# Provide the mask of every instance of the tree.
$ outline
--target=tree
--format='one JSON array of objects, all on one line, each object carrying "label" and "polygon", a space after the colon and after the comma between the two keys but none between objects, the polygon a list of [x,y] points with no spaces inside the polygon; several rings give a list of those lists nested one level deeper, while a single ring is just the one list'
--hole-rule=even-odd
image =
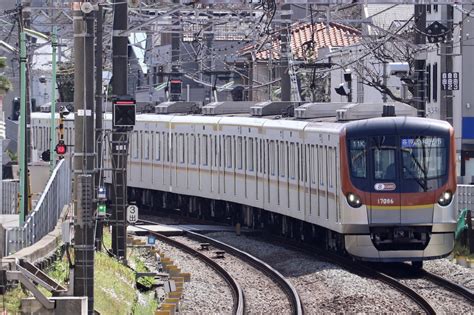
[{"label": "tree", "polygon": [[[11,90],[12,90],[13,87],[11,82],[10,81],[7,77],[3,75],[3,71],[1,74],[0,72],[0,95],[4,95],[7,92]],[[0,57],[0,69],[2,69],[6,67],[6,62],[7,58],[5,57]]]},{"label": "tree", "polygon": [[387,85],[385,78],[389,76],[387,72],[387,64],[394,62],[400,62],[407,63],[409,67],[409,72],[405,75],[401,76],[400,79],[406,86],[411,95],[415,95],[415,89],[417,82],[415,75],[415,55],[420,51],[426,49],[414,44],[414,32],[410,31],[402,34],[397,34],[407,26],[409,21],[405,24],[393,32],[388,31],[384,34],[375,39],[371,38],[360,43],[361,53],[357,53],[351,68],[357,75],[360,82],[375,89],[381,93],[386,95],[395,101],[406,103],[412,105],[413,101],[411,97],[403,98],[395,93],[391,87]]},{"label": "tree", "polygon": [[57,80],[57,85],[59,96],[59,100],[62,102],[73,102],[74,98],[74,64],[68,62],[64,63],[58,63]]}]

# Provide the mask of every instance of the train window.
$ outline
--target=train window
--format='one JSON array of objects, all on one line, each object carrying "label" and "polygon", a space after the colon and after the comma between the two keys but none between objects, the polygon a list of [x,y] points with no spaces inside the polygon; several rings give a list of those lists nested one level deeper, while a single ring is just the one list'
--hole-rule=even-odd
[{"label": "train window", "polygon": [[279,150],[279,174],[281,177],[285,177],[285,150],[286,148],[285,143],[284,141],[280,141]]},{"label": "train window", "polygon": [[276,154],[275,147],[275,143],[272,139],[269,144],[269,159],[270,173],[273,177],[275,174],[276,165],[275,160]]},{"label": "train window", "polygon": [[367,178],[367,139],[349,139],[350,162],[351,176],[358,178]]},{"label": "train window", "polygon": [[203,166],[207,166],[208,164],[208,136],[206,135],[202,135],[201,140],[201,144],[200,148],[201,152],[201,163]]},{"label": "train window", "polygon": [[134,131],[132,135],[132,149],[133,155],[132,155],[135,159],[139,157],[138,150],[139,152],[139,136],[138,131]]},{"label": "train window", "polygon": [[170,148],[169,139],[169,134],[164,132],[163,135],[163,147],[164,151],[163,152],[164,158],[164,162],[169,162],[169,146]]},{"label": "train window", "polygon": [[184,133],[183,135],[182,133],[178,135],[177,144],[178,151],[177,153],[179,157],[178,162],[182,164],[185,163],[185,150],[184,137]]},{"label": "train window", "polygon": [[317,172],[317,160],[316,149],[314,145],[311,145],[310,155],[310,170],[311,182],[312,184],[316,184]]},{"label": "train window", "polygon": [[447,169],[447,154],[448,150],[447,146],[447,142],[444,138],[427,136],[422,136],[418,137],[401,138],[401,146],[403,165],[403,177],[406,179],[417,179],[424,180],[437,178],[446,175]]},{"label": "train window", "polygon": [[324,186],[325,182],[325,177],[327,166],[326,164],[325,166],[326,157],[326,153],[325,146],[318,146],[318,150],[317,148],[318,154],[318,160],[319,168],[318,166],[319,184],[322,186]]},{"label": "train window", "polygon": [[395,180],[396,178],[395,149],[387,148],[373,148],[374,174],[374,178],[378,180]]},{"label": "train window", "polygon": [[247,161],[247,165],[248,171],[254,171],[254,139],[252,138],[248,138],[247,145],[248,143],[247,154],[248,158]]},{"label": "train window", "polygon": [[161,136],[159,132],[154,134],[155,146],[154,144],[155,155],[155,159],[156,161],[160,161],[161,156],[160,152],[161,142],[160,140]]},{"label": "train window", "polygon": [[176,146],[175,142],[176,136],[176,134],[172,132],[169,144],[169,151],[168,149],[169,155],[169,160],[171,163],[174,162],[174,153]]},{"label": "train window", "polygon": [[307,152],[307,147],[309,147],[302,144],[300,146],[300,161],[299,165],[300,171],[300,179],[305,182],[307,182],[307,174],[305,171],[307,168],[306,164],[306,159],[305,159]]},{"label": "train window", "polygon": [[294,143],[290,143],[289,158],[289,175],[291,179],[295,179],[295,168],[296,170],[295,163],[296,165],[295,156],[295,145]]},{"label": "train window", "polygon": [[218,168],[219,153],[218,148],[219,150],[219,146],[218,142],[219,140],[217,136],[214,136],[214,167]]},{"label": "train window", "polygon": [[243,153],[242,138],[240,135],[238,138],[237,136],[236,149],[236,165],[238,169],[242,169],[243,167],[243,157],[242,159]]},{"label": "train window", "polygon": [[189,140],[190,138],[189,145],[189,149],[188,151],[189,155],[188,160],[190,164],[195,165],[196,163],[196,136],[194,135],[190,135]]},{"label": "train window", "polygon": [[144,152],[143,158],[147,160],[151,157],[149,157],[150,153],[150,149],[149,136],[148,132],[145,132],[143,136],[144,146],[143,148]]},{"label": "train window", "polygon": [[328,148],[328,163],[327,161],[328,169],[328,186],[331,188],[333,188],[334,183],[333,172],[334,168],[335,170],[335,149],[333,148]]},{"label": "train window", "polygon": [[232,151],[232,137],[230,136],[226,136],[225,142],[225,146],[226,162],[227,168],[232,168],[232,156],[233,158]]}]

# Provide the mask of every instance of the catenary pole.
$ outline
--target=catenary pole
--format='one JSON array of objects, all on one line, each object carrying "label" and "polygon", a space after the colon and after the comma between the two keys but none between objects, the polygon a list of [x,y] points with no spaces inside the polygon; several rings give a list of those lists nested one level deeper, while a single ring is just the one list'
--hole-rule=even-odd
[{"label": "catenary pole", "polygon": [[94,310],[94,243],[93,200],[95,196],[93,177],[94,169],[94,113],[93,109],[94,95],[94,38],[93,34],[94,22],[94,13],[83,14],[80,2],[73,2],[73,9],[75,76],[74,91],[75,129],[74,175],[75,224],[75,241],[74,296],[88,296],[88,314],[93,314]]},{"label": "catenary pole", "polygon": [[[96,75],[95,84],[96,82],[95,91],[95,111],[96,115],[95,124],[97,144],[97,164],[99,169],[102,164],[102,118],[102,99],[103,95],[102,90],[102,77],[103,73],[102,69],[103,65],[102,59],[103,47],[102,43],[103,37],[103,10],[101,5],[99,5],[96,20],[96,38],[95,61]],[[103,230],[102,223],[99,219],[97,226],[96,235],[96,250],[100,251],[101,249]],[[101,184],[100,171],[95,173],[95,184],[97,188]]]},{"label": "catenary pole", "polygon": [[[125,220],[127,199],[127,179],[126,177],[128,137],[127,133],[118,128],[114,128],[112,136],[112,187],[111,191],[112,211],[112,251],[115,256],[120,259],[126,260],[126,224]],[[112,88],[114,97],[122,97],[128,95],[128,36],[127,32],[128,22],[127,10],[128,12],[127,2],[120,0],[114,0],[114,14],[113,27],[112,50],[113,77]]]}]

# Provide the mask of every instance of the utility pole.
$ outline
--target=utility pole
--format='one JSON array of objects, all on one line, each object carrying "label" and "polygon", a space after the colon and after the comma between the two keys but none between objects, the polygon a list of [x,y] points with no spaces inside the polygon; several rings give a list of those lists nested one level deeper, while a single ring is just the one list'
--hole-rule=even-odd
[{"label": "utility pole", "polygon": [[[102,43],[103,37],[103,10],[101,5],[99,5],[96,20],[96,47],[95,54],[96,70],[95,103],[95,112],[96,114],[95,125],[97,144],[97,164],[99,169],[102,164],[102,115],[102,75],[102,68],[103,64],[102,59],[103,47]],[[96,234],[96,250],[100,251],[102,247],[102,242],[103,228],[102,221],[98,219]],[[95,184],[97,188],[101,185],[100,171],[95,173]]]},{"label": "utility pole", "polygon": [[57,27],[54,25],[51,37],[52,53],[52,71],[51,94],[51,114],[50,139],[51,137],[50,144],[50,175],[56,166],[56,155],[55,151],[56,141],[56,120],[55,116],[56,112],[56,68],[57,42]]},{"label": "utility pole", "polygon": [[[291,13],[288,13],[291,8],[289,4],[285,4],[281,6],[281,10],[284,11],[281,15],[282,22],[281,27],[281,47],[280,58],[281,94],[281,101],[291,101],[291,84],[288,54],[291,49],[290,37],[291,29]],[[270,54],[272,53],[270,50]]]},{"label": "utility pole", "polygon": [[[74,248],[75,256],[74,281],[74,296],[88,296],[88,314],[93,314],[94,310],[94,241],[93,200],[95,196],[93,177],[94,169],[94,112],[93,108],[94,94],[94,13],[87,9],[87,14],[83,15],[80,2],[73,2],[74,51],[75,67],[74,99],[75,119],[75,140],[74,167],[75,177],[74,182],[75,218],[75,244]],[[82,7],[87,3],[83,2]]]},{"label": "utility pole", "polygon": [[[127,161],[128,135],[123,128],[114,128],[112,135],[112,187],[111,191],[112,213],[112,251],[115,256],[120,259],[126,260],[126,216],[127,194],[127,177],[126,173]],[[128,95],[128,35],[127,31],[128,25],[128,11],[127,2],[122,0],[114,0],[114,13],[113,30],[112,47],[113,81],[112,86],[114,98],[118,98]]]},{"label": "utility pole", "polygon": [[[449,30],[446,36],[446,41],[440,44],[441,48],[441,63],[440,67],[441,73],[453,73],[453,55],[454,51],[453,44],[453,28],[454,8],[450,5],[445,6],[441,6],[441,21],[446,24],[447,29]],[[453,125],[453,91],[447,89],[445,90],[441,89],[440,94],[440,118],[447,121]]]},{"label": "utility pole", "polygon": [[[426,61],[424,56],[415,56],[415,70],[414,68],[415,76],[415,87],[414,104],[418,111],[418,115],[424,117],[426,116],[425,103],[425,84],[426,80],[425,75],[426,70],[425,65],[426,65]],[[415,5],[415,26],[419,31],[415,33],[415,44],[421,45],[426,43],[424,31],[426,27],[426,5]]]},{"label": "utility pole", "polygon": [[27,60],[26,55],[26,47],[25,43],[26,39],[25,33],[21,30],[20,35],[20,98],[19,137],[19,145],[20,149],[19,152],[20,190],[20,197],[19,201],[20,211],[20,216],[19,220],[20,226],[23,226],[28,209],[28,162],[26,152],[26,103],[26,64]]}]

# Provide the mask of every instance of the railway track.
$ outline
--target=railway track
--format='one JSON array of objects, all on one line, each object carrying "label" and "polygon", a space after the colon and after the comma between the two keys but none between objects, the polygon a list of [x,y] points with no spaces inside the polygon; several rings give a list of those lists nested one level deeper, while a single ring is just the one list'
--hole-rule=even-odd
[{"label": "railway track", "polygon": [[375,268],[378,272],[387,273],[401,283],[406,283],[405,285],[410,287],[414,290],[418,291],[420,296],[422,296],[432,305],[433,311],[442,312],[449,311],[445,308],[447,304],[455,306],[461,313],[468,312],[474,308],[474,295],[472,291],[460,285],[426,270],[413,269],[410,265],[400,263],[398,264],[392,264],[391,267],[374,264]]},{"label": "railway track", "polygon": [[[237,264],[235,260],[230,264],[241,265],[238,260],[243,261],[250,266],[251,266],[277,286],[284,295],[288,301],[289,307],[289,313],[297,315],[303,314],[303,310],[299,296],[295,288],[280,273],[269,265],[255,257],[247,253],[229,245],[201,234],[186,230],[184,237],[194,241],[193,247],[195,247],[201,243],[205,243],[211,245],[213,248],[231,255],[237,258]],[[245,294],[246,292],[250,292],[254,289],[251,284],[249,289],[242,284],[246,282],[244,278],[249,276],[247,275],[238,275],[234,278],[242,289],[246,300],[244,304],[246,312],[268,312],[268,310],[262,309],[250,309],[250,306],[255,307],[256,302],[251,300],[251,294]],[[147,224],[157,224],[157,222],[142,220],[140,221]],[[266,299],[275,304],[275,298],[267,296]],[[212,256],[212,251],[203,251],[198,253],[202,255],[205,252],[210,256]],[[280,308],[279,313],[287,313]],[[241,284],[239,281],[239,276],[243,280]],[[174,242],[181,242],[173,239]],[[263,279],[264,282],[269,280]],[[221,266],[225,265],[223,262]],[[270,282],[268,286],[272,285]],[[263,282],[261,280],[257,282]]]},{"label": "railway track", "polygon": [[357,263],[353,260],[335,253],[323,250],[317,247],[309,247],[306,245],[287,239],[273,236],[270,238],[266,238],[273,243],[278,242],[280,245],[283,244],[297,251],[302,252],[310,256],[316,257],[336,265],[348,271],[360,276],[375,279],[385,284],[406,296],[428,314],[435,314],[436,312],[432,305],[422,296],[408,286],[399,281],[395,278],[383,272],[370,267],[363,263]]},{"label": "railway track", "polygon": [[474,303],[474,295],[473,291],[463,286],[430,272],[425,270],[420,270],[421,276],[430,281],[436,283],[441,286],[452,292],[456,293],[458,295],[462,296],[467,299],[470,303]]},{"label": "railway track", "polygon": [[218,274],[223,278],[228,285],[232,293],[233,298],[233,302],[232,313],[238,315],[243,315],[245,312],[245,298],[242,289],[236,280],[223,268],[215,261],[198,251],[184,244],[162,234],[158,233],[137,225],[137,227],[155,236],[159,240],[183,251],[198,259],[203,262],[211,268]]}]

